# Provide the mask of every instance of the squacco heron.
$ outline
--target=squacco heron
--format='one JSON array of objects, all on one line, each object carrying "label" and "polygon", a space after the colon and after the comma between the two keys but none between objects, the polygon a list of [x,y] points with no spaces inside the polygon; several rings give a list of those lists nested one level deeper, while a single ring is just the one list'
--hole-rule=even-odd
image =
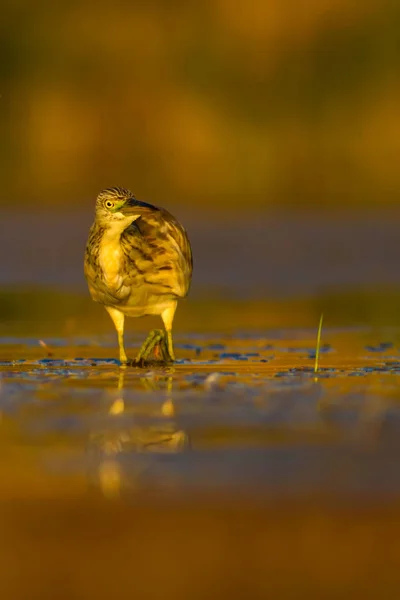
[{"label": "squacco heron", "polygon": [[136,317],[147,315],[160,315],[166,331],[159,329],[151,331],[133,363],[143,364],[155,349],[160,349],[163,360],[167,363],[175,361],[172,338],[172,324],[178,300],[186,296],[189,290],[192,274],[192,253],[187,233],[180,223],[166,210],[137,200],[129,190],[119,187],[102,190],[96,199],[95,220],[90,230],[85,255],[84,270],[92,300],[104,305],[114,324],[117,332],[121,364],[127,364],[128,360],[124,346],[124,326],[125,316]]}]

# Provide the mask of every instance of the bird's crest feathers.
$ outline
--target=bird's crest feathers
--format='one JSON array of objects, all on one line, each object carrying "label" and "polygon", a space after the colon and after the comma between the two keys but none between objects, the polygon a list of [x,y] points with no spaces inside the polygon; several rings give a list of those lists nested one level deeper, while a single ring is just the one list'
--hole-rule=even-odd
[{"label": "bird's crest feathers", "polygon": [[104,189],[98,194],[97,199],[98,202],[102,202],[107,199],[118,200],[125,199],[134,198],[133,193],[129,190],[122,187],[117,186]]}]

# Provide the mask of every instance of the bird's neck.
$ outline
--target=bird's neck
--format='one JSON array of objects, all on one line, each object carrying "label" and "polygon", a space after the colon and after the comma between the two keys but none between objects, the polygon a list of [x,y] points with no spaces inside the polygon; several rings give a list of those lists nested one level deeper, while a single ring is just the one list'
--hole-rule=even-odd
[{"label": "bird's neck", "polygon": [[122,283],[123,254],[120,240],[122,232],[126,229],[127,225],[125,222],[116,222],[104,229],[99,246],[99,264],[102,270],[104,278],[108,286],[112,289],[118,289]]},{"label": "bird's neck", "polygon": [[126,228],[129,227],[130,223],[129,220],[127,223],[124,219],[119,221],[114,221],[106,226],[104,229],[102,238],[105,242],[110,243],[119,243],[121,235]]}]

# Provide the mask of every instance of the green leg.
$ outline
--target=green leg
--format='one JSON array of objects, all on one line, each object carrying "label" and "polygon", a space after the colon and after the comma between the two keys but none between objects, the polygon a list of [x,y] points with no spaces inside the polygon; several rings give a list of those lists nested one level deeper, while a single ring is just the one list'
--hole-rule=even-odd
[{"label": "green leg", "polygon": [[161,360],[165,363],[169,362],[168,361],[168,357],[165,335],[163,331],[163,337],[160,341],[158,345],[161,356]]},{"label": "green leg", "polygon": [[175,361],[172,340],[172,336],[171,332],[165,332],[159,329],[151,331],[142,346],[134,362],[136,364],[140,364],[148,360],[151,354],[158,345],[161,352],[162,361],[167,364]]},{"label": "green leg", "polygon": [[169,364],[175,361],[172,345],[172,336],[167,332],[163,332],[163,337],[159,342],[159,346],[161,353],[162,359],[165,364]]},{"label": "green leg", "polygon": [[135,363],[139,363],[147,360],[157,344],[162,344],[164,337],[164,331],[157,329],[151,331],[142,346],[135,360]]}]

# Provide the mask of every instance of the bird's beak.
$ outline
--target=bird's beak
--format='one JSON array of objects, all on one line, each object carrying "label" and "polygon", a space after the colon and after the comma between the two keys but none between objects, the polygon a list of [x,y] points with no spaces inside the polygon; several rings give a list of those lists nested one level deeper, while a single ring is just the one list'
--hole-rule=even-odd
[{"label": "bird's beak", "polygon": [[133,198],[126,202],[124,206],[122,206],[119,210],[123,215],[128,216],[138,215],[139,216],[146,213],[150,212],[150,211],[155,208],[151,205],[144,202],[139,201]]}]

